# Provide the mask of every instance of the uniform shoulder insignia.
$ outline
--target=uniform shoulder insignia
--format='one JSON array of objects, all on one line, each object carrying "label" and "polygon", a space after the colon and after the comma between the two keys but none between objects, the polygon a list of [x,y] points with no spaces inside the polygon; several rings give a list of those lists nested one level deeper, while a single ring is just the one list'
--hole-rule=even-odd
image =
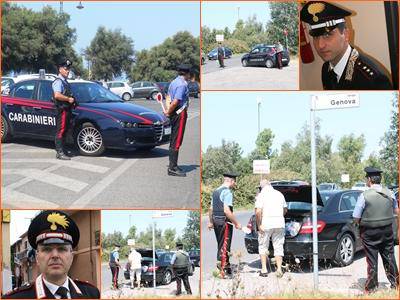
[{"label": "uniform shoulder insignia", "polygon": [[13,295],[13,294],[23,291],[27,290],[33,287],[33,283],[30,283],[30,284],[22,286],[18,288],[16,288],[10,291],[3,295],[6,296]]},{"label": "uniform shoulder insignia", "polygon": [[369,62],[364,59],[361,59],[361,58],[356,61],[356,65],[355,66],[360,73],[366,78],[370,80],[371,80],[377,77],[380,73],[377,69],[377,68],[374,64]]},{"label": "uniform shoulder insignia", "polygon": [[96,288],[97,288],[96,286],[87,281],[83,281],[78,279],[74,279],[74,282],[79,284],[86,285]]}]

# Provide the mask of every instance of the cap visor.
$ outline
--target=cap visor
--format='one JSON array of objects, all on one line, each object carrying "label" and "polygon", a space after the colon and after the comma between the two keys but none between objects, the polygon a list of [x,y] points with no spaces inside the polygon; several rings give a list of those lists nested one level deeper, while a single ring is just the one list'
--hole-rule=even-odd
[{"label": "cap visor", "polygon": [[50,238],[39,242],[38,244],[46,245],[53,244],[71,244],[70,242],[59,238]]},{"label": "cap visor", "polygon": [[338,26],[334,25],[336,26],[328,27],[324,27],[315,29],[311,29],[309,32],[310,36],[315,37],[317,37],[325,34],[330,32],[336,28]]}]

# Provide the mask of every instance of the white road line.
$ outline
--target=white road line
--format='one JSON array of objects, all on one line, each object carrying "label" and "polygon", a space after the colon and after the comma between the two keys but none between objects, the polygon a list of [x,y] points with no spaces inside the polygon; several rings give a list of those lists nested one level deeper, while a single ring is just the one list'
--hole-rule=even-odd
[{"label": "white road line", "polygon": [[37,169],[3,169],[2,172],[3,175],[8,175],[15,174],[20,175],[49,184],[76,192],[79,192],[89,184],[77,180],[71,179],[66,177],[51,173]]},{"label": "white road line", "polygon": [[2,191],[2,208],[35,208],[39,209],[50,208],[57,208],[60,206],[52,202],[47,201],[39,199],[35,197],[5,187]]},{"label": "white road line", "polygon": [[109,160],[118,162],[122,160],[121,158],[108,157],[104,156],[106,157],[101,157],[101,159]]},{"label": "white road line", "polygon": [[[15,189],[28,183],[34,180],[34,178],[28,178],[26,177],[24,178],[6,186],[9,189]],[[61,165],[54,165],[52,166],[47,168],[41,171],[48,172],[52,172],[62,167]]]},{"label": "white road line", "polygon": [[[128,160],[122,164],[93,186],[84,194],[79,198],[71,204],[69,208],[86,208],[89,203],[98,195],[117,179],[121,175],[133,165],[139,159],[132,159]],[[101,203],[98,203],[98,206],[101,207]],[[109,199],[112,200],[119,200],[117,199]],[[119,205],[116,203],[116,208]]]},{"label": "white road line", "polygon": [[8,148],[4,151],[1,152],[6,153],[49,153],[54,152],[54,150],[42,148],[33,148],[35,147],[28,148],[18,147],[14,147],[10,149]]},{"label": "white road line", "polygon": [[108,167],[104,167],[72,160],[70,161],[64,161],[55,159],[49,159],[34,158],[30,159],[3,159],[2,162],[5,163],[22,163],[26,164],[33,163],[49,163],[67,167],[76,169],[83,170],[90,172],[99,173],[106,173],[109,169]]}]

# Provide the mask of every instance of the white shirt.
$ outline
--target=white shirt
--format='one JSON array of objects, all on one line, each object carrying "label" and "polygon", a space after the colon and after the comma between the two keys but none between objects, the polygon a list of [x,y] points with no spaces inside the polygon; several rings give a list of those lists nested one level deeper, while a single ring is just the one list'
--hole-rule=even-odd
[{"label": "white shirt", "polygon": [[134,249],[132,249],[132,250],[128,257],[128,260],[131,265],[131,270],[137,269],[141,269],[141,261],[142,257],[141,254]]},{"label": "white shirt", "polygon": [[[57,294],[56,293],[58,289],[60,286],[54,284],[49,282],[43,277],[42,278],[44,283],[49,290],[55,297],[57,299],[61,299],[61,296]],[[69,289],[69,285],[68,276],[66,280],[62,285],[62,286],[66,288],[68,291],[68,298],[71,299],[71,295]]]},{"label": "white shirt", "polygon": [[338,83],[345,69],[349,58],[351,54],[351,48],[349,44],[346,50],[346,51],[340,60],[336,65],[337,66],[332,66],[332,64],[330,64],[330,69],[333,69],[337,77],[337,81]]},{"label": "white shirt", "polygon": [[276,190],[270,185],[266,185],[259,194],[256,198],[255,208],[262,209],[262,219],[261,224],[265,229],[280,228],[285,228],[284,210],[287,206],[285,199],[282,193]]}]

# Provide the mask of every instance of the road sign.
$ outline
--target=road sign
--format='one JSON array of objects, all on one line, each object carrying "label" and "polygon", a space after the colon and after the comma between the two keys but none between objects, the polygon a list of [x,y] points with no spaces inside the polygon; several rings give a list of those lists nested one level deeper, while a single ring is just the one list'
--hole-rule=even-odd
[{"label": "road sign", "polygon": [[348,183],[350,181],[349,174],[342,174],[341,177],[341,182],[344,183]]},{"label": "road sign", "polygon": [[216,37],[216,41],[219,42],[223,42],[224,40],[224,35],[222,34],[217,34]]},{"label": "road sign", "polygon": [[269,174],[270,172],[270,160],[253,160],[253,174]]},{"label": "road sign", "polygon": [[153,214],[153,218],[163,218],[172,217],[173,215],[172,211],[157,211]]},{"label": "road sign", "polygon": [[127,242],[128,246],[135,246],[135,239],[128,239]]},{"label": "road sign", "polygon": [[315,95],[314,98],[312,109],[316,110],[337,109],[359,107],[360,105],[359,94],[355,93],[341,93],[339,94],[327,94]]}]

